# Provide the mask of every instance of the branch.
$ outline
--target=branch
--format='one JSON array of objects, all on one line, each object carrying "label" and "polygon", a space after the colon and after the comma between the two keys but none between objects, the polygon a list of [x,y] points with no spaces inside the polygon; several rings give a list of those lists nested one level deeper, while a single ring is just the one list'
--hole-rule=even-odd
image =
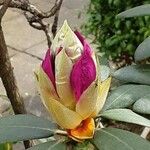
[{"label": "branch", "polygon": [[33,16],[30,17],[27,13],[24,13],[25,16],[29,24],[34,28],[39,30],[43,30],[45,34],[47,39],[47,43],[49,48],[51,47],[51,38],[49,32],[49,23],[44,22],[43,19]]},{"label": "branch", "polygon": [[9,2],[10,4],[11,0],[5,0],[2,7],[1,6],[0,13],[0,20],[1,20],[9,6]]},{"label": "branch", "polygon": [[[3,5],[0,10],[0,63],[1,61],[0,68],[0,76],[2,80],[4,86],[8,97],[11,103],[15,114],[25,114],[26,112],[26,110],[24,104],[23,99],[20,94],[17,86],[15,76],[14,78],[13,68],[10,61],[8,53],[8,51],[5,40],[3,32],[1,25],[1,22],[4,15],[9,6],[9,2],[10,4],[11,0],[5,0]],[[31,145],[30,141],[24,141],[24,144],[25,148],[29,148]]]},{"label": "branch", "polygon": [[[49,31],[49,23],[44,22],[43,19],[51,17],[55,15],[53,24],[51,30],[51,31],[53,35],[53,38],[56,34],[58,23],[58,19],[60,8],[62,4],[63,0],[56,0],[54,5],[48,12],[44,12],[35,7],[34,5],[30,4],[29,0],[12,0],[8,6],[13,8],[17,8],[23,10],[24,12],[24,14],[30,26],[31,26],[36,29],[41,30],[43,30],[46,36],[47,40],[48,47],[50,48],[51,44],[51,37]],[[3,0],[0,4],[1,5],[5,3]]]},{"label": "branch", "polygon": [[56,12],[54,19],[54,20],[51,31],[53,35],[53,39],[55,36],[57,31],[58,23],[59,14],[61,5],[62,5],[62,1],[61,0],[59,8]]},{"label": "branch", "polygon": [[[34,5],[30,4],[30,2],[26,0],[27,1],[23,0],[12,0],[10,4],[9,3],[9,7],[13,8],[17,8],[30,13],[35,16],[37,16],[42,19],[44,18],[48,18],[54,16],[56,12],[60,7],[62,3],[63,0],[56,0],[55,4],[48,12],[44,12],[36,8]],[[2,5],[6,2],[3,1],[1,3],[0,1],[0,5]]]}]

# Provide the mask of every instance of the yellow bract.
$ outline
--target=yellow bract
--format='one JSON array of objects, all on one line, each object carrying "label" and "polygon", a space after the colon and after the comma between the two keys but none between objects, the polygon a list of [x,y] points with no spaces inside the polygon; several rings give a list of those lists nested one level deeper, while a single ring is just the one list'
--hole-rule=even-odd
[{"label": "yellow bract", "polygon": [[73,66],[72,62],[68,56],[66,54],[64,50],[64,49],[59,52],[60,53],[56,56],[55,65],[55,70],[56,86],[57,92],[60,98],[62,103],[67,107],[72,109],[75,108],[75,98],[73,94],[73,92],[71,88],[70,81],[70,74]]},{"label": "yellow bract", "polygon": [[35,73],[37,77],[37,82],[40,94],[43,102],[46,108],[47,108],[47,104],[50,98],[56,99],[59,100],[59,98],[51,81],[48,77],[46,73],[45,73],[41,67],[40,67],[38,71]]},{"label": "yellow bract", "polygon": [[81,116],[77,113],[76,112],[69,109],[56,100],[53,99],[49,99],[49,103],[47,103],[48,110],[49,110],[53,118],[57,123],[60,126],[65,129],[73,129],[80,125],[80,124],[82,120]]},{"label": "yellow bract", "polygon": [[97,81],[96,81],[92,83],[83,93],[80,98],[78,103],[76,105],[76,112],[77,112],[82,116],[83,120],[87,118],[91,115],[95,108],[96,104],[96,102],[98,94],[98,90]]},{"label": "yellow bract", "polygon": [[92,117],[96,117],[102,108],[106,100],[110,86],[111,82],[111,77],[110,77],[104,81],[100,84],[100,87],[98,93],[99,93],[96,105],[95,110],[94,110],[92,115],[90,116]]},{"label": "yellow bract", "polygon": [[74,61],[78,58],[79,58],[83,49],[83,47],[80,41],[75,34],[71,29],[68,24],[65,20],[63,25],[56,35],[52,43],[52,46],[51,47],[53,52],[56,54],[59,48],[61,47],[66,50],[67,55],[72,59],[70,60]]}]

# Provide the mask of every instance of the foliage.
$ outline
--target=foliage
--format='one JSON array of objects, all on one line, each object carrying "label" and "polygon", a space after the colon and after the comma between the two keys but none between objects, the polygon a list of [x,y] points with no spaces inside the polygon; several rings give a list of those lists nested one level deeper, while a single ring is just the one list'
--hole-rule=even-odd
[{"label": "foliage", "polygon": [[149,150],[150,145],[149,142],[143,139],[135,134],[134,134],[130,132],[118,129],[112,128],[105,128],[107,129],[102,129],[97,132],[94,139],[93,139],[92,143],[96,146],[98,150]]},{"label": "foliage", "polygon": [[104,52],[107,57],[111,56],[111,58],[115,59],[119,57],[120,58],[126,60],[127,64],[128,63],[132,62],[129,56],[133,56],[134,52],[136,48],[144,39],[150,35],[150,28],[149,24],[150,20],[150,17],[146,16],[137,18],[128,18],[124,20],[123,21],[116,17],[116,13],[117,14],[127,9],[147,3],[149,3],[149,0],[117,0],[91,0],[89,8],[87,12],[88,16],[88,20],[85,22],[84,26],[84,30],[86,35],[93,35],[94,37],[93,43],[96,43],[100,52]]},{"label": "foliage", "polygon": [[4,117],[0,118],[0,143],[2,143],[10,141],[14,141],[14,142],[22,140],[27,140],[31,138],[32,139],[47,137],[53,136],[56,129],[53,123],[45,119],[30,115],[14,115],[16,116],[11,115],[13,116]]},{"label": "foliage", "polygon": [[35,146],[28,149],[29,150],[66,150],[66,144],[62,142],[56,141],[48,141],[50,142],[46,142],[42,144],[39,144]]},{"label": "foliage", "polygon": [[[135,52],[134,57],[135,60],[137,64],[125,67],[122,68],[113,73],[113,76],[117,79],[125,82],[127,84],[123,85],[119,86],[119,87],[112,91],[107,100],[104,107],[103,106],[103,111],[111,109],[132,107],[133,110],[138,113],[145,114],[150,114],[150,97],[149,93],[150,89],[150,64],[146,64],[146,60],[150,58],[150,37],[148,37],[138,46]],[[130,17],[146,15],[150,14],[150,5],[142,5],[144,6],[139,6],[128,10],[123,12],[118,15],[119,18],[126,18]]]}]

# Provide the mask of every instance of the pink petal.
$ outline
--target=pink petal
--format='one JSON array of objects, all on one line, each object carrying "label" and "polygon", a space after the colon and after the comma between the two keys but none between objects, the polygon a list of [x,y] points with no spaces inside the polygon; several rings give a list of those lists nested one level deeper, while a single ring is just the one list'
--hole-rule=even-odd
[{"label": "pink petal", "polygon": [[84,44],[84,50],[80,58],[74,65],[71,73],[70,78],[71,85],[76,97],[77,102],[78,101],[81,95],[89,86],[95,79],[96,77],[96,67],[94,62],[91,56],[91,50],[89,46],[90,45]]},{"label": "pink petal", "polygon": [[45,73],[46,73],[53,84],[55,88],[55,84],[54,69],[54,59],[51,53],[50,49],[49,48],[46,53],[45,58],[42,63],[42,67]]},{"label": "pink petal", "polygon": [[88,51],[92,51],[91,52],[93,51],[90,46],[86,39],[82,36],[80,32],[76,31],[74,32],[82,44],[84,48],[85,51],[86,48],[84,47],[88,47]]},{"label": "pink petal", "polygon": [[74,32],[82,44],[83,46],[85,42],[85,39],[81,34],[80,32],[76,31]]}]

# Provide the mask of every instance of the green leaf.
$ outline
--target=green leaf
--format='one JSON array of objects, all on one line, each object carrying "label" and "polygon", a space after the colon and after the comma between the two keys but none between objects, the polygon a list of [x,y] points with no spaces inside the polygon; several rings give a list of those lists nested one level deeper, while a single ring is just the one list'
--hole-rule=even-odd
[{"label": "green leaf", "polygon": [[139,113],[146,114],[150,114],[150,94],[147,95],[141,98],[137,101],[134,103],[133,108],[134,111]]},{"label": "green leaf", "polygon": [[136,50],[134,55],[135,61],[140,61],[146,59],[150,57],[150,37],[147,38],[140,44]]},{"label": "green leaf", "polygon": [[53,135],[55,130],[55,126],[48,120],[38,117],[31,115],[13,115],[9,116],[0,118],[0,143],[18,141],[26,140],[31,139],[35,139],[48,137]]},{"label": "green leaf", "polygon": [[114,77],[118,79],[123,81],[135,83],[146,84],[150,85],[150,65],[146,64],[144,65],[134,65],[125,67],[118,70],[113,74]]},{"label": "green leaf", "polygon": [[40,144],[39,144],[28,149],[26,150],[66,150],[66,144],[62,142],[58,141],[51,141],[47,142],[44,143]]},{"label": "green leaf", "polygon": [[109,76],[110,75],[110,71],[109,67],[105,66],[106,65],[101,65],[100,68],[101,79],[102,81],[106,80]]},{"label": "green leaf", "polygon": [[91,141],[98,150],[150,150],[150,142],[149,142],[146,140],[135,134],[124,130],[112,128],[104,128],[106,129],[101,129],[95,133],[94,139],[92,140]]},{"label": "green leaf", "polygon": [[106,101],[102,111],[109,109],[118,108],[123,108],[131,106],[134,102],[138,100],[142,97],[148,94],[149,94],[150,90],[150,86],[145,85],[141,85],[127,84],[129,85],[124,85],[120,86],[116,89],[112,91]]},{"label": "green leaf", "polygon": [[135,113],[129,109],[114,109],[110,110],[107,110],[101,113],[100,116],[105,118],[114,120],[119,121],[131,123],[140,125],[150,127],[150,120],[147,119]]},{"label": "green leaf", "polygon": [[138,6],[131,9],[125,11],[117,15],[118,18],[127,18],[131,17],[140,16],[150,15],[150,4],[146,4],[144,5]]},{"label": "green leaf", "polygon": [[90,141],[86,140],[83,142],[79,142],[73,146],[73,150],[94,150],[93,147],[93,146]]}]

